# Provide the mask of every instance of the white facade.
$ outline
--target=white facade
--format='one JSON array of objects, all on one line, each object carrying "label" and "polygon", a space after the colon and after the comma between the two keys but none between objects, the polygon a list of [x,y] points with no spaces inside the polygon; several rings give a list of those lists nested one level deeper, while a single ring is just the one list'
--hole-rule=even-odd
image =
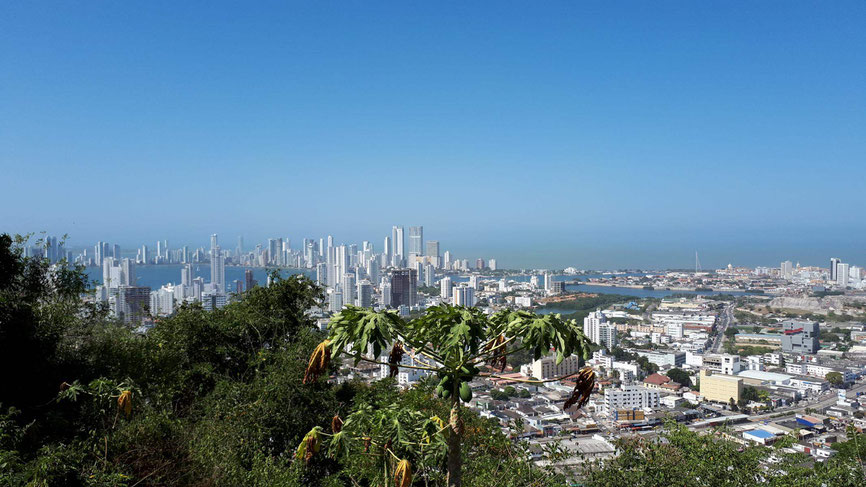
[{"label": "white facade", "polygon": [[577,373],[580,369],[580,358],[576,355],[572,355],[566,358],[557,366],[555,355],[551,355],[532,362],[530,369],[532,377],[544,380],[568,375]]},{"label": "white facade", "polygon": [[604,398],[603,411],[608,415],[612,415],[614,411],[621,409],[655,409],[659,407],[660,403],[660,395],[658,390],[651,390],[641,386],[633,385],[627,385],[620,388],[607,388],[604,392]]},{"label": "white facade", "polygon": [[450,277],[443,277],[440,281],[440,297],[444,300],[450,299],[452,296],[452,281]]},{"label": "white facade", "polygon": [[475,305],[475,289],[467,286],[461,286],[453,288],[453,304],[456,306],[460,306],[471,307]]},{"label": "white facade", "polygon": [[614,348],[617,344],[617,338],[615,325],[608,324],[604,315],[599,309],[584,318],[583,330],[585,335],[594,343],[602,345],[609,349]]}]

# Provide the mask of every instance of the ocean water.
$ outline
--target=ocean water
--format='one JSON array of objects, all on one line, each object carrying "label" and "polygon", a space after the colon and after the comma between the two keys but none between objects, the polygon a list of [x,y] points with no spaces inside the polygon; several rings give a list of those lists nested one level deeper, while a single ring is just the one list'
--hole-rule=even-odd
[{"label": "ocean water", "polygon": [[[145,286],[155,290],[168,283],[179,284],[181,280],[181,274],[182,264],[170,264],[166,265],[142,265],[136,266],[136,285]],[[232,283],[235,279],[244,282],[246,269],[252,269],[254,278],[262,285],[266,283],[269,270],[261,268],[252,268],[237,266],[225,266],[227,288],[233,289]],[[192,264],[193,278],[202,277],[205,282],[210,282],[210,264]],[[87,267],[86,272],[89,279],[97,284],[103,282],[102,269],[98,267]],[[280,274],[284,276],[302,274],[315,279],[315,271],[296,269],[283,269]]]},{"label": "ocean water", "polygon": [[[636,289],[632,288],[566,284],[566,290],[574,292],[627,295],[640,298],[649,297],[663,298],[675,294],[707,295],[720,294],[747,295],[747,292],[681,291]],[[181,274],[182,264],[170,264],[166,265],[156,265],[136,266],[137,285],[156,289],[168,283],[179,284],[181,280]],[[252,269],[254,278],[262,285],[266,283],[269,270],[261,268],[251,268],[239,266],[226,266],[226,282],[229,289],[233,289],[232,284],[234,280],[244,281],[246,269]],[[202,277],[205,282],[210,282],[210,267],[208,263],[192,265],[193,277]],[[561,275],[552,277],[556,281],[583,281],[593,278],[606,277],[600,274],[575,276]],[[87,267],[86,272],[88,278],[96,284],[102,283],[102,269],[98,267]],[[284,269],[280,271],[283,276],[302,274],[315,280],[315,271],[302,269]],[[533,276],[529,275],[509,276],[508,280],[520,282],[529,282]],[[466,276],[450,276],[454,282],[465,282],[470,279]],[[482,279],[495,279],[495,277],[482,277]],[[543,283],[543,276],[539,276],[539,282]]]}]

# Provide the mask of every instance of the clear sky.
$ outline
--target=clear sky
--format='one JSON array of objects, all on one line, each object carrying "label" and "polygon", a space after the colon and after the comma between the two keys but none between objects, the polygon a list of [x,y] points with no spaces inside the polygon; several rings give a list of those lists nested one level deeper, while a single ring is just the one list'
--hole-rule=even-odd
[{"label": "clear sky", "polygon": [[505,266],[660,267],[693,265],[696,249],[705,265],[777,265],[782,258],[822,265],[831,255],[866,265],[866,1],[767,1],[727,2],[360,2],[192,2],[0,1],[0,231],[69,233],[72,243],[91,245],[97,238],[130,246],[159,239],[205,246],[214,231],[233,241],[241,232],[249,243],[271,236],[316,237],[332,232],[338,242],[371,239],[379,249],[392,224],[425,225],[425,235],[465,258],[496,257]]}]

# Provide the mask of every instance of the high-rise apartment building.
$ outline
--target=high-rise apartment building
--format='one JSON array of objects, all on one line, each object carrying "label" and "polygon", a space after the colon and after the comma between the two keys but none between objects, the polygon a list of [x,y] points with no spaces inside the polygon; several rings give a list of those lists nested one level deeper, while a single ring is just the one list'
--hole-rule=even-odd
[{"label": "high-rise apartment building", "polygon": [[148,315],[147,310],[150,304],[150,299],[151,287],[125,286],[119,286],[115,306],[115,315],[126,323],[136,325],[140,325]]},{"label": "high-rise apartment building", "polygon": [[316,266],[316,283],[320,286],[327,286],[327,274],[328,272],[326,263],[318,263]]},{"label": "high-rise apartment building", "polygon": [[215,290],[223,292],[226,290],[225,285],[225,266],[224,257],[218,243],[217,233],[211,236],[210,264],[211,272],[211,282],[212,286]]},{"label": "high-rise apartment building", "polygon": [[780,266],[780,277],[784,279],[789,279],[793,277],[793,265],[791,261],[783,261]]},{"label": "high-rise apartment building", "polygon": [[583,331],[587,338],[594,343],[604,346],[609,349],[613,349],[617,344],[616,326],[607,322],[605,317],[599,309],[584,318]]},{"label": "high-rise apartment building", "polygon": [[383,250],[384,261],[388,264],[385,265],[386,268],[392,261],[392,250],[393,252],[392,238],[388,236],[384,237]]},{"label": "high-rise apartment building", "polygon": [[424,285],[427,287],[431,287],[434,285],[435,273],[434,266],[428,263],[424,267]]},{"label": "high-rise apartment building", "polygon": [[476,302],[475,295],[475,289],[468,286],[459,286],[453,288],[453,304],[456,306],[461,306],[470,307],[475,306]]},{"label": "high-rise apartment building", "polygon": [[846,263],[839,262],[836,267],[836,282],[838,286],[844,288],[848,286],[849,280],[849,272],[850,266]]},{"label": "high-rise apartment building", "polygon": [[365,279],[359,282],[357,288],[357,305],[360,307],[368,308],[372,306],[373,287],[371,282]]},{"label": "high-rise apartment building", "polygon": [[391,272],[390,287],[390,306],[396,308],[402,305],[412,307],[416,305],[417,287],[417,273],[415,269],[396,269]]},{"label": "high-rise apartment building", "polygon": [[440,255],[439,242],[434,240],[430,240],[426,242],[426,255],[430,264],[437,268],[439,268],[441,264],[441,259]]},{"label": "high-rise apartment building", "polygon": [[405,262],[405,251],[404,232],[404,228],[400,226],[393,226],[392,231],[392,265],[399,267],[403,266]]},{"label": "high-rise apartment building", "polygon": [[423,241],[423,226],[410,226],[409,229],[409,253],[408,253],[410,265],[414,263],[418,257],[424,256]]},{"label": "high-rise apartment building", "polygon": [[837,282],[837,268],[838,264],[842,261],[838,258],[831,258],[830,261],[830,276],[829,280],[833,282]]},{"label": "high-rise apartment building", "polygon": [[333,313],[339,312],[343,307],[343,296],[341,291],[332,289],[329,294],[329,311]]},{"label": "high-rise apartment building", "polygon": [[347,272],[342,275],[341,287],[343,302],[347,305],[355,305],[356,277],[354,273]]},{"label": "high-rise apartment building", "polygon": [[446,276],[440,280],[440,297],[442,298],[443,302],[450,299],[452,295],[452,282],[451,278]]},{"label": "high-rise apartment building", "polygon": [[253,273],[252,269],[245,269],[245,279],[244,288],[246,291],[250,291],[256,285],[256,281],[254,280]]}]

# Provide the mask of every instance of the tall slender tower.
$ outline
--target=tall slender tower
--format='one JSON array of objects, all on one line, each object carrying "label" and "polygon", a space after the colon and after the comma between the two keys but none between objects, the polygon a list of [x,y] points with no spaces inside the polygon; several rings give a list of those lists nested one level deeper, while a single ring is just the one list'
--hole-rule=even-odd
[{"label": "tall slender tower", "polygon": [[224,257],[218,243],[217,234],[212,234],[211,239],[210,261],[211,267],[211,283],[215,289],[221,292],[225,292],[225,274]]},{"label": "tall slender tower", "polygon": [[396,267],[402,267],[404,264],[405,251],[404,232],[404,228],[401,226],[393,226],[392,231],[392,242],[393,248],[392,250],[393,262]]},{"label": "tall slender tower", "polygon": [[409,258],[409,264],[413,266],[417,258],[424,255],[423,242],[423,226],[411,226],[409,229],[409,250],[408,254]]}]

